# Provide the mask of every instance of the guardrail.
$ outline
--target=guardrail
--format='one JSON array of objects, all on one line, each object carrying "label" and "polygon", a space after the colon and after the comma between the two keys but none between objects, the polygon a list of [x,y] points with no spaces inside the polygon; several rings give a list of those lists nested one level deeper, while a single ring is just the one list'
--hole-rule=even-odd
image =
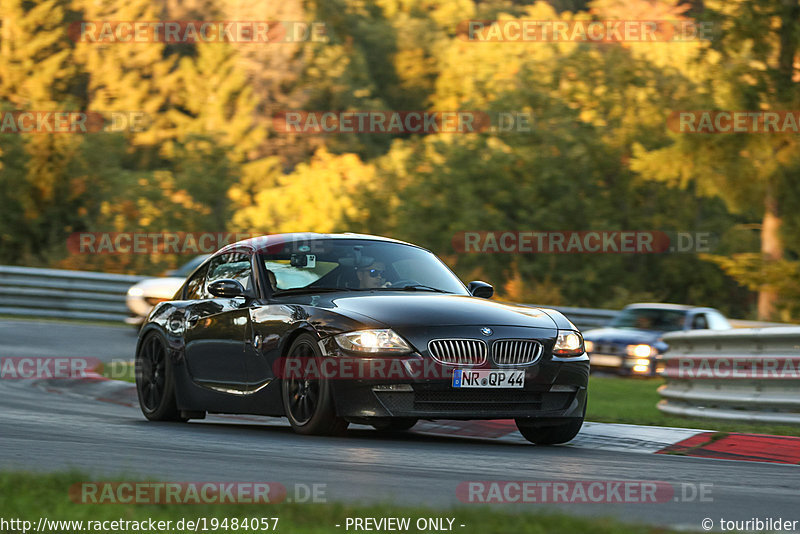
[{"label": "guardrail", "polygon": [[657,408],[667,414],[748,422],[800,424],[800,327],[773,327],[724,331],[697,331],[666,334],[663,339],[669,344],[669,349],[662,357],[660,364],[666,383],[658,389],[662,398]]},{"label": "guardrail", "polygon": [[125,296],[129,287],[145,277],[92,272],[5,266],[0,266],[0,314],[20,316],[60,318],[108,321],[123,321],[129,314],[125,302]]},{"label": "guardrail", "polygon": [[[55,317],[109,321],[121,321],[129,315],[124,298],[128,288],[145,277],[129,275],[9,266],[0,266],[0,314],[22,316]],[[544,306],[563,312],[579,329],[584,330],[605,326],[617,314],[618,310],[553,306]],[[761,323],[749,321],[730,321],[736,327],[768,326],[775,323]],[[534,307],[539,305],[523,304]]]}]

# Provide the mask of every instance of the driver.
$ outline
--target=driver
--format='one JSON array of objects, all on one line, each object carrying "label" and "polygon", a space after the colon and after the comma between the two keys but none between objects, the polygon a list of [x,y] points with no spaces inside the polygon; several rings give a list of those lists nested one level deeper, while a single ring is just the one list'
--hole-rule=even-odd
[{"label": "driver", "polygon": [[356,269],[356,273],[360,284],[360,288],[367,289],[387,287],[391,284],[385,280],[386,267],[384,263],[376,261],[368,266]]}]

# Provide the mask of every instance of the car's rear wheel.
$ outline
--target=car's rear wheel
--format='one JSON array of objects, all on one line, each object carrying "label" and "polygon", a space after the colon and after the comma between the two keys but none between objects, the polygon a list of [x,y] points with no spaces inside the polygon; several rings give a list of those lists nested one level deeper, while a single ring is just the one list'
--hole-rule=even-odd
[{"label": "car's rear wheel", "polygon": [[516,419],[516,424],[521,434],[530,442],[541,445],[549,445],[567,443],[577,436],[583,424],[583,418],[579,418],[568,422],[555,425],[541,426],[541,423],[533,423],[528,420],[522,419]]},{"label": "car's rear wheel", "polygon": [[386,432],[401,432],[409,430],[418,422],[417,418],[404,417],[402,418],[392,418],[372,423],[372,425],[376,430]]},{"label": "car's rear wheel", "polygon": [[178,409],[176,403],[173,370],[168,360],[166,342],[160,334],[155,331],[146,335],[139,347],[135,361],[135,377],[137,393],[141,410],[147,419],[155,421],[186,421]]},{"label": "car's rear wheel", "polygon": [[[342,418],[337,416],[332,395],[330,381],[317,372],[308,372],[309,368],[321,370],[322,355],[314,337],[309,334],[301,334],[293,343],[287,356],[285,368],[292,371],[282,379],[282,392],[285,411],[293,430],[299,434],[314,435],[340,435],[345,431],[349,423]],[[308,365],[315,360],[317,365]]]}]

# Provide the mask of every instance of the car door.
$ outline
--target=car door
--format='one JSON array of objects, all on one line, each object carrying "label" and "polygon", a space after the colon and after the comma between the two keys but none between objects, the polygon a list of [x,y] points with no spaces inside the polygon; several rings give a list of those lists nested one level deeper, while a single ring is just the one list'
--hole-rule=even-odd
[{"label": "car door", "polygon": [[187,366],[194,381],[209,388],[236,393],[246,391],[248,379],[245,352],[245,345],[249,332],[249,305],[253,298],[246,297],[222,298],[213,296],[208,291],[208,284],[224,278],[238,280],[248,291],[252,291],[252,271],[250,261],[251,254],[245,251],[222,254],[215,257],[209,262],[200,297],[189,306],[186,322],[185,334]]},{"label": "car door", "polygon": [[280,375],[282,369],[281,352],[281,342],[296,323],[307,320],[307,315],[301,306],[283,304],[266,303],[252,309],[250,318],[252,325],[254,340],[250,346],[253,350],[249,352],[247,361],[250,380],[255,387],[263,387],[267,385]]},{"label": "car door", "polygon": [[[280,372],[281,341],[297,322],[308,318],[300,306],[279,304],[270,301],[271,296],[277,285],[275,274],[261,265],[255,264],[256,272],[260,272],[262,292],[262,298],[250,308],[250,329],[251,339],[246,348],[248,373],[251,385],[255,388],[267,387],[277,376]],[[257,254],[255,262],[261,261]]]}]

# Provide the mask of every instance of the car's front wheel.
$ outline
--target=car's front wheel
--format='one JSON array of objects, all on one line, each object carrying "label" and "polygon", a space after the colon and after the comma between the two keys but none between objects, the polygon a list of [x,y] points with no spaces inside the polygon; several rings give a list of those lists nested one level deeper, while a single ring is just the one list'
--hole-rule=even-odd
[{"label": "car's front wheel", "polygon": [[[322,370],[322,355],[315,338],[309,334],[302,334],[293,342],[286,359],[286,370],[294,370],[282,379],[282,394],[286,416],[295,432],[308,435],[340,435],[345,431],[349,423],[342,418],[337,416],[333,400],[330,381],[318,373],[306,373],[307,368]],[[316,365],[308,365],[312,361],[316,361]]]},{"label": "car's front wheel", "polygon": [[155,421],[186,421],[178,409],[176,403],[173,370],[168,360],[166,342],[158,332],[150,332],[143,340],[136,355],[135,364],[135,378],[137,393],[141,410],[147,419]]},{"label": "car's front wheel", "polygon": [[541,423],[536,424],[524,419],[516,419],[516,425],[522,435],[530,442],[541,445],[549,445],[567,443],[577,436],[583,424],[583,418],[578,418],[568,422],[555,425],[541,426]]}]

